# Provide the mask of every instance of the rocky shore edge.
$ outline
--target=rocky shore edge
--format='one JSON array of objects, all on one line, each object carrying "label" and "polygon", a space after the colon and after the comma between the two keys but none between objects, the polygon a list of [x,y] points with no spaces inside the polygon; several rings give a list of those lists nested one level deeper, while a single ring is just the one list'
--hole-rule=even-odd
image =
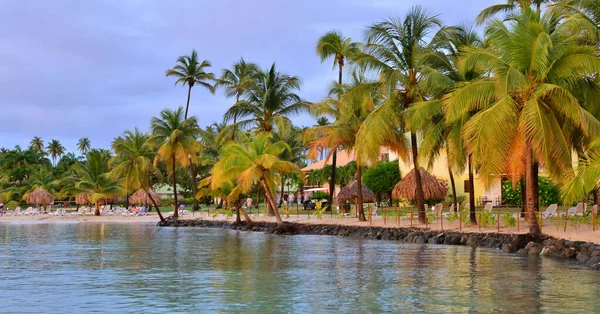
[{"label": "rocky shore edge", "polygon": [[573,260],[584,266],[600,271],[600,244],[580,241],[572,241],[545,236],[537,237],[527,234],[467,233],[452,231],[441,231],[413,228],[401,228],[361,226],[327,225],[295,223],[286,222],[284,228],[277,228],[276,223],[264,222],[255,222],[250,226],[243,222],[239,224],[227,221],[195,219],[176,220],[168,220],[157,224],[163,227],[191,227],[216,228],[287,235],[330,235],[364,239],[397,241],[407,243],[421,243],[468,246],[499,249],[507,253],[513,253],[525,255],[550,257]]}]

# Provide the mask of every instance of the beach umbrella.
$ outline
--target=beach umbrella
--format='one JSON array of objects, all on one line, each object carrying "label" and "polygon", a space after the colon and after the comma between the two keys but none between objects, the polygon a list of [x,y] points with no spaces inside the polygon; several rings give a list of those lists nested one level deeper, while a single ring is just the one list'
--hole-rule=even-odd
[{"label": "beach umbrella", "polygon": [[78,193],[75,198],[77,206],[78,205],[83,205],[88,204],[90,203],[89,198],[90,193]]},{"label": "beach umbrella", "polygon": [[[357,197],[358,193],[358,185],[357,180],[352,180],[349,184],[342,188],[340,192],[337,195],[337,199],[340,204],[347,201],[355,201]],[[375,195],[366,185],[362,184],[362,193],[364,202],[370,202],[375,199]]]},{"label": "beach umbrella", "polygon": [[49,192],[42,188],[39,188],[34,191],[27,196],[26,202],[29,204],[35,204],[43,206],[45,206],[49,204],[53,204],[54,200],[54,197]]},{"label": "beach umbrella", "polygon": [[[425,200],[434,199],[440,200],[445,198],[446,194],[446,189],[443,185],[439,183],[436,177],[427,173],[424,168],[420,168],[421,180],[423,188],[424,198]],[[392,192],[393,198],[398,199],[416,200],[416,178],[415,171],[413,168],[402,180],[397,183]]]},{"label": "beach umbrella", "polygon": [[149,205],[153,204],[152,200],[154,200],[157,205],[160,205],[160,199],[158,195],[152,190],[149,190],[149,193],[142,189],[140,189],[130,196],[129,201],[130,204],[140,204]]}]

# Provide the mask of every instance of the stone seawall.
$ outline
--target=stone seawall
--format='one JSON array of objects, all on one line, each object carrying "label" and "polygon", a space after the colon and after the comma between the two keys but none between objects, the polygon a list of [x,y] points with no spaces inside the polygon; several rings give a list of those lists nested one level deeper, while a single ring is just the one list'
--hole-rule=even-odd
[{"label": "stone seawall", "polygon": [[579,264],[584,265],[593,269],[600,270],[600,244],[580,241],[571,241],[544,236],[540,237],[534,237],[528,234],[520,234],[516,235],[493,233],[465,233],[453,231],[432,231],[427,229],[407,228],[397,228],[361,226],[327,225],[292,223],[285,222],[285,228],[279,229],[275,223],[265,222],[254,222],[251,227],[244,222],[237,224],[233,222],[213,220],[191,219],[174,221],[170,220],[157,225],[169,227],[193,227],[216,228],[290,235],[330,235],[364,239],[397,241],[408,243],[421,243],[455,245],[501,249],[505,252],[527,255],[538,255],[542,256],[576,260]]}]

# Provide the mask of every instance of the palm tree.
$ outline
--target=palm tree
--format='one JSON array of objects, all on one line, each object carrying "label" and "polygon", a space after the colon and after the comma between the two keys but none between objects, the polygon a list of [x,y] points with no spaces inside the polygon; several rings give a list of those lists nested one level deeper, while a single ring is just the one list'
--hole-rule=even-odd
[{"label": "palm tree", "polygon": [[507,0],[506,4],[501,4],[493,5],[484,9],[480,13],[477,17],[477,24],[480,25],[499,13],[505,13],[506,17],[511,17],[518,13],[521,9],[528,9],[534,7],[539,16],[541,12],[541,8],[542,4],[552,2],[549,0]]},{"label": "palm tree", "polygon": [[[110,159],[109,164],[113,167],[109,174],[114,179],[125,178],[125,192],[128,196],[132,191],[142,189],[148,194],[152,186],[152,175],[155,173],[160,173],[153,163],[156,154],[149,142],[149,136],[139,131],[136,127],[134,131],[126,130],[120,140],[114,142],[113,146],[116,156]],[[150,198],[154,205],[161,221],[165,221],[154,199]]]},{"label": "palm tree", "polygon": [[571,170],[571,134],[578,132],[591,138],[600,132],[600,126],[597,120],[581,106],[579,101],[572,92],[582,81],[600,71],[600,62],[597,48],[585,44],[576,37],[566,36],[572,27],[548,16],[541,16],[527,8],[507,22],[497,20],[490,23],[486,29],[488,48],[474,47],[465,48],[461,62],[468,68],[478,68],[490,75],[459,87],[443,101],[450,121],[474,110],[479,111],[466,123],[463,133],[468,149],[474,160],[480,164],[478,171],[485,183],[505,172],[512,173],[515,178],[525,176],[526,198],[526,216],[530,223],[530,233],[537,234],[541,232],[534,215],[539,206],[538,179],[538,162],[542,163],[553,177],[560,178]]},{"label": "palm tree", "polygon": [[189,167],[191,162],[196,161],[197,157],[195,151],[200,144],[196,139],[200,133],[196,117],[191,117],[187,119],[183,119],[183,108],[179,107],[176,111],[166,109],[162,110],[159,117],[153,117],[151,123],[152,135],[149,141],[157,146],[158,150],[154,160],[155,165],[160,161],[164,161],[172,178],[174,194],[174,204],[175,208],[173,216],[175,220],[178,218],[178,212],[177,181],[176,174],[178,165],[184,168]]},{"label": "palm tree", "polygon": [[[320,58],[322,62],[331,57],[333,57],[333,67],[338,66],[338,84],[343,85],[343,69],[347,57],[351,57],[359,52],[360,43],[352,42],[351,38],[345,38],[341,33],[334,31],[330,31],[320,38],[317,43],[316,53]],[[333,206],[333,198],[335,190],[336,174],[337,153],[334,149],[332,156],[332,167],[329,186],[328,206]]]},{"label": "palm tree", "polygon": [[67,185],[60,194],[76,195],[82,193],[87,193],[90,201],[95,204],[95,215],[100,216],[100,203],[123,193],[119,180],[116,180],[109,176],[108,157],[98,150],[91,150],[86,156],[86,162],[82,164],[77,164],[74,177],[64,179],[64,182],[74,182],[74,186]]},{"label": "palm tree", "polygon": [[44,142],[43,141],[40,137],[36,136],[31,140],[30,144],[30,148],[40,152],[43,151],[44,146]]},{"label": "palm tree", "polygon": [[176,66],[166,71],[166,76],[172,76],[177,79],[175,83],[176,84],[188,85],[188,93],[184,119],[187,119],[191,92],[192,87],[196,84],[198,84],[208,89],[213,93],[213,87],[209,82],[216,80],[212,72],[206,72],[206,68],[211,67],[210,61],[205,60],[200,63],[196,51],[192,50],[191,56],[182,56],[178,58]]},{"label": "palm tree", "polygon": [[276,127],[281,127],[285,124],[291,124],[289,117],[303,112],[307,112],[309,108],[308,103],[302,100],[296,93],[300,88],[300,79],[295,76],[290,76],[283,72],[277,71],[274,63],[267,71],[258,71],[254,77],[255,81],[244,97],[227,111],[224,117],[225,121],[231,120],[235,117],[248,119],[237,122],[238,126],[245,127],[255,124],[257,130],[263,132],[270,132]]},{"label": "palm tree", "polygon": [[[223,86],[225,89],[227,97],[235,97],[235,101],[234,105],[238,103],[243,95],[248,91],[255,82],[253,76],[259,71],[259,67],[254,63],[247,63],[242,57],[240,60],[232,65],[232,69],[224,69],[221,76],[217,81],[214,87],[217,88]],[[232,141],[235,137],[237,116],[233,115],[233,120]]]},{"label": "palm tree", "polygon": [[[396,18],[392,18],[368,27],[366,51],[357,57],[356,62],[369,68],[379,71],[380,80],[387,95],[387,99],[378,106],[365,121],[358,136],[358,146],[367,159],[375,160],[379,153],[381,145],[389,138],[394,138],[397,131],[406,130],[410,131],[410,135],[412,154],[412,161],[414,169],[419,169],[417,134],[417,129],[411,126],[410,121],[404,121],[404,111],[419,102],[426,100],[427,95],[425,86],[426,72],[428,68],[426,56],[434,47],[426,42],[429,37],[437,38],[431,32],[442,26],[436,15],[416,5],[408,13],[403,20]],[[420,224],[426,222],[423,188],[420,173],[416,171],[416,198]]]},{"label": "palm tree", "polygon": [[238,185],[231,191],[235,195],[240,195],[248,192],[257,181],[261,184],[265,191],[266,198],[274,212],[279,229],[283,227],[283,223],[274,200],[273,195],[275,184],[275,180],[279,173],[284,173],[297,172],[300,176],[302,173],[298,166],[290,162],[281,160],[279,157],[285,150],[289,150],[289,146],[284,141],[272,142],[272,138],[270,134],[262,132],[256,135],[251,139],[242,133],[240,143],[230,142],[221,149],[221,158],[212,169],[211,186],[217,188],[221,186],[225,182],[236,180]]},{"label": "palm tree", "polygon": [[77,149],[80,151],[82,155],[85,155],[91,148],[91,143],[89,139],[90,138],[84,137],[80,139],[79,140],[77,144]]},{"label": "palm tree", "polygon": [[50,143],[49,142],[46,149],[52,158],[53,162],[53,165],[57,164],[56,163],[56,158],[60,157],[65,151],[65,149],[59,141],[55,139],[52,139]]}]

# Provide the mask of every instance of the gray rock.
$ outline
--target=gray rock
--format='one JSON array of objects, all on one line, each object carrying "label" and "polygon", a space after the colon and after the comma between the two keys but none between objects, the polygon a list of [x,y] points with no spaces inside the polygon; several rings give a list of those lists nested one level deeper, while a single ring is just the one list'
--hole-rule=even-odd
[{"label": "gray rock", "polygon": [[517,254],[526,255],[528,254],[528,250],[523,248],[524,249],[519,249],[517,252]]},{"label": "gray rock", "polygon": [[596,256],[589,259],[585,264],[586,266],[591,267],[592,267],[597,264],[600,263],[600,256]]},{"label": "gray rock", "polygon": [[516,251],[516,249],[511,245],[513,244],[507,243],[502,245],[502,250],[506,253],[515,253]]},{"label": "gray rock", "polygon": [[391,233],[387,231],[384,231],[381,235],[381,239],[384,240],[389,240],[391,236]]},{"label": "gray rock", "polygon": [[578,253],[577,255],[577,259],[581,264],[585,264],[590,259],[590,255],[587,253]]},{"label": "gray rock", "polygon": [[575,257],[577,252],[575,250],[570,248],[567,248],[563,250],[561,254],[561,257],[568,258],[573,258]]},{"label": "gray rock", "polygon": [[415,238],[413,242],[416,243],[422,244],[426,242],[425,238],[423,236],[419,236]]},{"label": "gray rock", "polygon": [[592,251],[590,256],[593,258],[594,257],[600,256],[600,250],[595,250],[593,251]]},{"label": "gray rock", "polygon": [[532,247],[528,249],[528,255],[532,255],[539,256],[542,250],[541,245],[537,245]]},{"label": "gray rock", "polygon": [[537,246],[537,243],[536,243],[532,241],[530,241],[525,247],[525,249],[531,249],[533,247]]}]

